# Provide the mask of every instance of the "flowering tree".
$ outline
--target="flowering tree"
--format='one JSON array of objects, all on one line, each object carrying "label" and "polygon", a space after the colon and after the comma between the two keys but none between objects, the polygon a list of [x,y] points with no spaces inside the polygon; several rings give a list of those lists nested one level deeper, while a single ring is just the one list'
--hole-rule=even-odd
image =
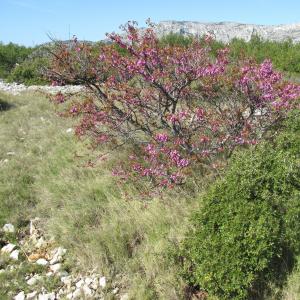
[{"label": "flowering tree", "polygon": [[[151,23],[145,30],[138,30],[135,23],[128,23],[123,28],[125,35],[109,34],[110,44],[100,45],[97,52],[93,47],[79,42],[75,38],[72,46],[59,44],[53,54],[52,66],[46,74],[56,84],[82,84],[88,88],[87,99],[81,102],[73,103],[68,113],[82,116],[76,131],[79,136],[86,135],[90,136],[96,144],[106,143],[115,147],[130,143],[135,146],[126,168],[116,168],[115,174],[147,177],[155,184],[162,186],[170,186],[184,181],[186,169],[200,163],[209,163],[220,154],[228,156],[236,146],[254,144],[258,142],[271,127],[282,119],[286,111],[295,106],[300,94],[300,86],[283,81],[281,74],[273,70],[271,62],[267,60],[259,65],[251,61],[243,62],[229,62],[227,49],[220,50],[215,58],[211,54],[209,36],[203,41],[194,40],[190,46],[161,46]],[[55,97],[57,102],[63,102],[67,99],[61,93]]]}]

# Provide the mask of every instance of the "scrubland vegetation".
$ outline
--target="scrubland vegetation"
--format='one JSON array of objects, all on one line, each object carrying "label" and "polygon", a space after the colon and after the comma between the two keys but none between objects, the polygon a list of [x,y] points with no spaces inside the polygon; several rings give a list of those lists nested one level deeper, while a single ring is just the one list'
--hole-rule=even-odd
[{"label": "scrubland vegetation", "polygon": [[[118,35],[110,35],[116,45],[105,46],[100,52],[75,40],[70,48],[60,45],[55,51],[55,57],[49,64],[48,78],[59,83],[85,84],[92,92],[84,96],[67,97],[61,94],[53,98],[55,105],[39,94],[25,94],[13,97],[0,95],[0,165],[0,223],[13,222],[21,230],[31,217],[38,216],[46,220],[48,232],[70,251],[79,262],[78,270],[94,268],[103,271],[129,293],[131,299],[299,299],[300,201],[300,137],[299,86],[295,83],[284,81],[277,70],[285,71],[287,76],[298,73],[299,44],[267,42],[254,38],[248,43],[236,39],[229,45],[230,51],[221,51],[223,44],[210,41],[210,50],[188,38],[171,35],[159,41],[152,34],[151,29],[140,41],[131,25],[125,29],[133,44],[124,44]],[[76,137],[66,129],[76,126]],[[275,70],[271,66],[270,58],[274,61]],[[247,60],[249,56],[258,61]]]},{"label": "scrubland vegetation", "polygon": [[[283,71],[288,77],[297,78],[300,72],[300,43],[293,44],[291,40],[287,40],[282,42],[275,42],[264,40],[254,35],[253,38],[248,42],[239,39],[235,39],[229,43],[230,54],[232,58],[236,59],[246,57],[251,57],[260,63],[267,58],[271,59],[275,67],[279,70]],[[44,50],[45,46],[26,47],[11,43],[6,45],[0,43],[0,78],[29,85],[32,84],[44,84],[48,82],[40,75],[41,67],[47,65],[49,58]],[[193,39],[175,34],[169,34],[161,39],[162,45],[179,45],[186,46],[190,44]],[[225,47],[224,43],[215,41],[212,45],[213,50],[221,49]],[[97,52],[100,43],[95,43],[93,46]]]}]

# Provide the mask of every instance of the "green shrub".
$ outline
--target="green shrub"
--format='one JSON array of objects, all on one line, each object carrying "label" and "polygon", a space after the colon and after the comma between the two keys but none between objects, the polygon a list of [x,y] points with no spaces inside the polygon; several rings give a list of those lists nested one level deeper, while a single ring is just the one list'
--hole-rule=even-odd
[{"label": "green shrub", "polygon": [[33,49],[33,48],[22,46],[12,43],[5,45],[0,42],[0,78],[5,78],[9,75],[10,71],[14,68],[17,63],[21,63],[22,62],[32,53]]},{"label": "green shrub", "polygon": [[161,46],[182,46],[186,47],[192,44],[193,40],[193,38],[188,36],[185,36],[181,34],[171,33],[169,33],[161,38],[160,40]]},{"label": "green shrub", "polygon": [[[253,149],[238,153],[233,157],[229,169],[223,178],[214,184],[203,200],[203,206],[200,212],[196,213],[193,217],[194,230],[188,235],[184,245],[185,273],[191,284],[197,285],[212,295],[218,296],[222,299],[248,299],[252,294],[257,299],[265,284],[270,281],[275,282],[275,273],[285,275],[289,265],[293,260],[293,256],[299,253],[300,243],[300,139],[300,114],[297,110],[292,115],[286,125],[284,132],[279,135],[272,144],[266,143]],[[277,278],[278,284],[282,278]]]},{"label": "green shrub", "polygon": [[26,60],[22,63],[18,65],[13,69],[12,70],[10,74],[7,78],[8,81],[13,82],[23,83],[27,85],[41,84],[45,84],[49,82],[44,79],[43,78],[41,72],[42,68],[46,67],[48,64],[48,58],[44,57],[44,58],[37,57],[39,58],[35,58],[28,60]]},{"label": "green shrub", "polygon": [[267,58],[271,59],[275,67],[280,70],[292,74],[300,72],[300,43],[294,43],[290,40],[283,41],[279,42],[276,41],[264,40],[257,36],[253,36],[249,42],[247,42],[241,39],[234,39],[230,42],[229,46],[231,53],[232,58],[236,59],[244,57],[250,57],[254,58],[257,62],[261,62]]}]

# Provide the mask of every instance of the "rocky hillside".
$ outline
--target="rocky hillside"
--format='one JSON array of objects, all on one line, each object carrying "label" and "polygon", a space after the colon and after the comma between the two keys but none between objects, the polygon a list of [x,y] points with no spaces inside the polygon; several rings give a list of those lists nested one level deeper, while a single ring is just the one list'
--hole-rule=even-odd
[{"label": "rocky hillside", "polygon": [[216,39],[224,42],[228,42],[234,38],[240,38],[249,41],[252,35],[257,35],[265,39],[277,41],[285,40],[290,38],[294,42],[300,42],[300,23],[296,24],[276,25],[266,26],[268,25],[240,24],[242,23],[229,22],[209,23],[185,21],[163,21],[158,24],[157,29],[159,36],[162,36],[170,33],[174,33],[186,35],[202,36],[208,33],[212,34]]}]

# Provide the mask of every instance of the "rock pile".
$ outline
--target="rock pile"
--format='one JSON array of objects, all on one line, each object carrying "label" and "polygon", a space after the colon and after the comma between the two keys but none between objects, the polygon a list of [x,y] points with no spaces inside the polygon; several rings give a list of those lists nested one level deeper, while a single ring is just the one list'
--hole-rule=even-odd
[{"label": "rock pile", "polygon": [[22,84],[14,83],[7,83],[2,80],[0,80],[0,91],[10,94],[15,95],[17,95],[23,92],[30,91],[35,91],[53,94],[60,92],[64,94],[69,93],[73,94],[81,91],[85,88],[81,86],[73,86],[69,85],[63,86],[37,86],[39,85],[26,86]]},{"label": "rock pile", "polygon": [[[127,294],[120,295],[118,287],[110,282],[108,283],[106,277],[93,271],[85,274],[72,273],[72,269],[65,270],[64,263],[68,253],[65,248],[56,245],[54,240],[47,240],[43,234],[41,227],[42,220],[36,218],[30,221],[29,230],[29,234],[16,243],[8,242],[1,248],[0,257],[5,256],[14,261],[14,265],[7,266],[4,270],[0,265],[0,273],[5,272],[9,272],[18,268],[18,264],[22,265],[25,261],[29,264],[40,265],[44,272],[25,274],[25,280],[28,287],[27,292],[20,290],[16,295],[12,295],[12,299],[17,300],[45,300],[68,299],[104,299],[106,295],[110,294],[115,299],[128,299]],[[43,284],[49,278],[58,283],[53,291],[44,287]],[[1,231],[5,234],[11,234],[15,232],[15,227],[11,224],[5,224]]]}]

